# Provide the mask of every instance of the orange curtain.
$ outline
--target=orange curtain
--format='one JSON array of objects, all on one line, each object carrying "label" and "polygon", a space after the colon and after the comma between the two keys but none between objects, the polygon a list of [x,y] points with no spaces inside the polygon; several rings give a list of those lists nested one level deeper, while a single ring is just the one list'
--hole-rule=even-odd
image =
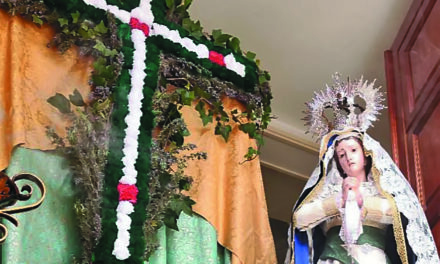
[{"label": "orange curtain", "polygon": [[17,17],[12,17],[4,11],[0,9],[0,129],[1,133],[0,142],[0,169],[7,168],[14,146],[21,144],[28,148],[45,150],[54,148],[46,134],[46,126],[51,126],[61,135],[65,134],[65,128],[68,124],[62,114],[55,108],[50,105],[46,100],[57,93],[63,94],[67,97],[74,89],[78,89],[83,96],[87,96],[90,89],[88,83],[91,70],[91,60],[78,57],[76,49],[71,49],[62,55],[54,49],[48,49],[47,45],[54,34],[53,30],[48,26],[38,27],[34,24]]},{"label": "orange curtain", "polygon": [[[219,243],[232,251],[232,264],[269,264],[276,263],[276,257],[273,239],[269,223],[259,159],[241,164],[249,146],[253,143],[246,134],[234,126],[227,143],[221,136],[214,134],[215,125],[211,123],[204,128],[197,111],[191,108],[186,107],[182,109],[182,113],[191,135],[185,139],[186,142],[196,144],[199,151],[204,151],[208,153],[208,160],[191,162],[188,167],[186,172],[193,177],[194,182],[190,191],[190,196],[196,203],[192,209],[211,223],[217,231]],[[244,107],[236,100],[225,98],[223,101],[225,110],[230,111],[236,108],[242,111]]]}]

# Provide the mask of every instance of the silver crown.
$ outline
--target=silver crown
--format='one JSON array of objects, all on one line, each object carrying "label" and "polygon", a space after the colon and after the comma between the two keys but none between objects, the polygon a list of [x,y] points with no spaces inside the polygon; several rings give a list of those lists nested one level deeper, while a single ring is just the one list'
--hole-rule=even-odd
[{"label": "silver crown", "polygon": [[[360,131],[365,132],[377,118],[378,112],[386,107],[383,105],[384,99],[383,93],[378,90],[382,87],[374,88],[375,81],[368,83],[368,81],[363,81],[363,76],[359,81],[347,79],[347,82],[342,82],[339,73],[336,73],[332,76],[335,84],[331,86],[326,85],[326,89],[316,93],[312,101],[306,103],[307,109],[303,112],[306,116],[302,119],[306,121],[305,125],[309,127],[306,133],[313,133],[319,140],[328,133],[333,130],[341,130],[348,127],[352,127]],[[362,99],[365,103],[365,107],[359,104],[356,98]],[[328,117],[325,112],[333,113]],[[329,111],[324,110],[329,109]]]}]

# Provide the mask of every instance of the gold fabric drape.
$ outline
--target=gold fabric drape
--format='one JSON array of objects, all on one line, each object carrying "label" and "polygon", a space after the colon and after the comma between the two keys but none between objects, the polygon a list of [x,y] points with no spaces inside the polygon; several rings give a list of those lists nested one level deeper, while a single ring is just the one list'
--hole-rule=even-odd
[{"label": "gold fabric drape", "polygon": [[[196,161],[189,164],[186,172],[193,177],[194,182],[190,191],[191,198],[197,202],[192,209],[205,218],[217,229],[218,242],[233,252],[232,263],[257,264],[269,264],[276,263],[276,258],[274,244],[269,222],[260,166],[258,159],[241,164],[249,146],[252,142],[246,134],[239,130],[237,126],[233,127],[227,143],[221,136],[214,134],[215,125],[211,123],[204,128],[197,111],[188,107],[182,108],[182,113],[191,135],[185,139],[186,142],[196,144],[199,151],[206,151],[209,159],[202,161]],[[242,105],[236,100],[227,98],[223,100],[225,111],[235,109],[244,110]]]},{"label": "gold fabric drape", "polygon": [[[0,141],[0,169],[7,167],[10,159],[13,147],[20,144],[28,148],[44,150],[54,148],[46,134],[46,126],[54,127],[59,134],[63,135],[68,124],[63,116],[45,100],[59,92],[67,97],[76,88],[86,97],[89,90],[88,82],[91,70],[91,60],[79,58],[74,48],[63,54],[46,46],[55,32],[48,26],[39,27],[18,17],[12,17],[4,11],[0,11],[0,130],[2,134]],[[213,125],[203,127],[196,111],[187,108],[182,110],[192,133],[187,142],[195,143],[200,149],[209,152],[209,160],[192,163],[188,169],[188,174],[193,176],[195,183],[190,195],[197,203],[193,209],[210,222],[217,230],[219,243],[233,252],[232,263],[240,264],[276,263],[275,251],[269,224],[260,168],[258,159],[239,165],[250,144],[248,136],[234,128],[227,143],[219,136],[214,135]],[[225,99],[225,109],[241,107],[236,101]]]},{"label": "gold fabric drape", "polygon": [[91,60],[79,58],[75,49],[71,49],[62,55],[54,49],[48,49],[47,45],[54,34],[53,30],[48,26],[39,27],[19,17],[13,17],[0,9],[0,130],[2,135],[0,139],[0,169],[7,167],[10,159],[13,147],[20,144],[28,148],[44,150],[54,148],[46,134],[46,126],[51,126],[61,135],[65,134],[65,128],[68,124],[65,117],[55,108],[50,105],[46,100],[57,93],[63,94],[67,97],[74,89],[78,89],[84,97],[88,94],[90,89],[88,83],[91,70]]}]

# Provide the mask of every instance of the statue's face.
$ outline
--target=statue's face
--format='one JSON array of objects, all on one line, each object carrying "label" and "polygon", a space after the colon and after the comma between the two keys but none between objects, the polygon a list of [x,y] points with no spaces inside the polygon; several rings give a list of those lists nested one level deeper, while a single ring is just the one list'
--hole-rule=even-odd
[{"label": "statue's face", "polygon": [[366,162],[362,147],[358,141],[352,138],[348,138],[340,141],[336,148],[336,154],[338,155],[338,159],[341,166],[345,173],[350,177],[357,177],[361,176],[365,174],[365,168]]}]

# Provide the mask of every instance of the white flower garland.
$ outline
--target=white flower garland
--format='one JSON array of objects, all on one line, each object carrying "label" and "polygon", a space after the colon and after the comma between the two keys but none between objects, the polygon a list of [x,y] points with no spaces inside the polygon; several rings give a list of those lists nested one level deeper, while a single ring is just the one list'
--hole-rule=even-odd
[{"label": "white flower garland", "polygon": [[142,115],[141,106],[142,108],[143,91],[144,81],[146,74],[144,70],[146,67],[145,61],[146,57],[146,47],[145,42],[146,38],[142,31],[138,30],[133,30],[131,36],[134,46],[133,67],[130,72],[131,78],[131,85],[132,87],[128,95],[128,113],[125,119],[127,126],[125,131],[126,133],[123,150],[124,157],[122,159],[124,166],[123,170],[124,175],[120,180],[121,183],[128,184],[136,184],[137,171],[134,166],[136,160],[138,156],[138,137],[140,133],[139,129],[140,125],[140,119]]},{"label": "white flower garland", "polygon": [[117,259],[122,260],[127,259],[130,255],[128,248],[129,244],[130,236],[129,231],[131,224],[131,219],[129,215],[134,212],[134,207],[132,203],[128,201],[120,201],[117,208],[117,219],[116,223],[118,230],[117,238],[114,244],[114,249],[112,253]]},{"label": "white flower garland", "polygon": [[[152,26],[152,34],[154,35],[161,36],[173,42],[181,45],[189,51],[196,53],[199,59],[209,59],[209,50],[207,46],[203,44],[196,45],[192,39],[188,38],[182,38],[177,30],[171,30],[165,26],[160,24],[154,23]],[[229,54],[223,58],[226,65],[225,67],[230,70],[233,71],[242,77],[246,76],[245,75],[245,65],[241,64],[242,63],[237,62],[233,54]]]},{"label": "white flower garland", "polygon": [[[118,7],[106,4],[105,0],[84,0],[85,3],[107,11],[113,14],[123,22],[128,24],[132,17],[136,18],[141,22],[151,26],[151,35],[161,36],[166,39],[179,44],[189,51],[196,53],[199,59],[209,59],[209,50],[207,46],[203,44],[196,45],[192,39],[186,37],[182,38],[177,30],[171,30],[165,26],[154,22],[154,16],[151,9],[150,0],[141,0],[140,6],[129,12],[119,9]],[[232,53],[224,56],[225,67],[243,77],[245,76],[245,65],[236,61],[235,57]]]},{"label": "white flower garland", "polygon": [[[147,37],[146,32],[138,29],[132,29],[132,33],[131,38],[134,44],[133,67],[130,73],[131,77],[131,88],[128,98],[128,114],[125,119],[127,126],[125,133],[122,162],[124,166],[122,170],[124,175],[119,181],[120,184],[135,185],[137,178],[137,172],[135,168],[135,163],[138,157],[138,137],[140,133],[140,121],[142,114],[141,108],[142,104],[146,64],[146,46],[145,41]],[[164,38],[179,44],[189,51],[196,53],[199,59],[210,59],[210,52],[207,46],[203,44],[196,45],[192,39],[186,37],[182,38],[177,30],[171,30],[165,26],[160,24],[154,23],[154,17],[151,7],[150,0],[141,0],[139,7],[135,8],[130,12],[120,9],[116,6],[108,5],[105,0],[82,0],[87,4],[114,14],[119,19],[124,23],[129,24],[132,19],[136,19],[141,23],[148,27],[150,35],[162,36]],[[130,257],[130,253],[128,249],[130,241],[130,231],[131,221],[130,214],[134,212],[134,207],[131,201],[119,201],[117,209],[117,219],[116,223],[118,231],[117,237],[114,243],[114,248],[112,253],[118,260],[124,260]],[[233,54],[229,54],[223,57],[224,66],[228,69],[243,77],[245,76],[245,65],[238,62]]]},{"label": "white flower garland", "polygon": [[[126,135],[124,139],[123,156],[122,161],[124,166],[122,170],[124,175],[118,182],[129,185],[135,185],[137,180],[137,172],[134,166],[138,155],[138,137],[140,133],[140,121],[142,114],[141,109],[142,105],[144,80],[146,76],[144,69],[146,68],[145,60],[146,58],[146,45],[145,43],[146,37],[142,31],[136,29],[132,31],[131,38],[134,44],[133,67],[131,71],[131,85],[132,87],[128,96],[128,113],[125,119],[127,126],[125,131]],[[117,220],[116,224],[118,229],[117,239],[114,243],[114,249],[112,253],[118,260],[126,260],[130,255],[128,249],[130,237],[129,231],[131,223],[130,215],[134,210],[133,205],[127,201],[119,201],[117,212]],[[128,202],[131,206],[129,210],[125,210]]]}]

